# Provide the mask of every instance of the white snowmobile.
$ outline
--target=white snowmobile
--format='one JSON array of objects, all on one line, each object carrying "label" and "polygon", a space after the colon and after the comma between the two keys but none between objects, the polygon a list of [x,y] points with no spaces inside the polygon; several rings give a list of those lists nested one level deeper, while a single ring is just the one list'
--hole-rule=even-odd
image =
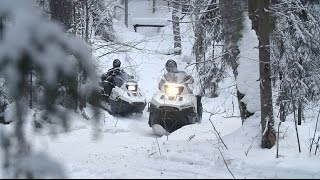
[{"label": "white snowmobile", "polygon": [[[148,106],[148,111],[150,112],[149,119],[149,126],[153,128],[154,133],[156,134],[160,132],[168,132],[164,134],[168,134],[182,127],[182,126],[196,123],[200,123],[202,118],[202,105],[200,96],[195,96],[189,88],[188,85],[189,82],[183,82],[178,79],[180,78],[173,78],[170,80],[164,79],[159,91],[153,96],[151,101]],[[162,127],[164,130],[158,129]],[[174,76],[179,75],[174,73]],[[158,135],[164,135],[163,133]]]},{"label": "white snowmobile", "polygon": [[[119,74],[114,76],[114,86],[115,86],[112,90],[109,96],[106,96],[102,90],[102,108],[108,111],[110,114],[115,115],[120,115],[122,116],[134,113],[142,113],[147,103],[146,104],[146,99],[144,93],[139,89],[138,84],[134,79],[134,77],[130,75],[123,71],[122,70]],[[109,85],[107,81],[102,81],[104,82],[101,82],[100,86],[104,87]]]}]

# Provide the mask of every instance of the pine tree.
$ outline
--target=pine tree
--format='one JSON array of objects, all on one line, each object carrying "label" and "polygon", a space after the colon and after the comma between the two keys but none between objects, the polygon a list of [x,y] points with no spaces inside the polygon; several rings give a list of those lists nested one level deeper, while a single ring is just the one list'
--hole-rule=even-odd
[{"label": "pine tree", "polygon": [[271,28],[270,27],[269,14],[267,11],[269,8],[270,0],[258,0],[260,1],[253,0],[249,0],[249,6],[250,18],[252,22],[253,29],[255,30],[259,40],[259,55],[260,87],[261,111],[261,119],[262,135],[261,148],[272,148],[275,143],[276,139],[275,132],[273,128],[274,124],[272,97],[271,75],[270,54],[270,32]]},{"label": "pine tree", "polygon": [[[23,1],[4,0],[0,2],[1,6],[6,8],[0,8],[0,16],[6,13],[8,20],[16,22],[9,26],[4,23],[2,35],[0,42],[0,73],[4,77],[8,95],[12,101],[11,107],[16,109],[12,124],[13,128],[3,129],[0,133],[0,145],[2,149],[3,160],[2,165],[5,175],[11,178],[39,178],[43,177],[60,178],[64,177],[60,167],[46,156],[32,151],[32,145],[26,131],[29,124],[33,124],[36,119],[31,119],[29,122],[26,117],[29,112],[25,94],[26,90],[30,88],[30,84],[26,83],[32,70],[38,75],[39,85],[42,88],[37,93],[43,112],[43,116],[34,118],[42,118],[54,116],[58,119],[55,123],[56,127],[61,127],[67,130],[69,126],[69,122],[67,118],[66,110],[59,108],[58,103],[60,97],[59,93],[61,89],[72,89],[72,93],[73,97],[79,97],[97,106],[99,102],[97,78],[94,68],[90,61],[91,57],[90,51],[85,43],[66,33],[64,28],[47,20],[41,13],[34,9],[32,2],[27,0]],[[62,83],[77,79],[78,75],[72,70],[79,65],[83,68],[81,73],[86,74],[84,79],[86,83],[76,89],[69,83]],[[45,167],[39,167],[41,171],[35,171],[29,166],[34,157],[44,162],[49,165]],[[11,37],[29,37],[29,38],[17,40]],[[12,47],[18,47],[13,51],[8,49]],[[45,169],[49,167],[54,169]],[[25,36],[18,36],[21,34]]]},{"label": "pine tree", "polygon": [[289,113],[296,113],[292,110],[296,108],[298,115],[298,124],[301,124],[304,107],[311,103],[308,102],[317,102],[320,96],[319,91],[320,87],[319,76],[319,69],[320,67],[318,61],[320,45],[319,44],[320,37],[319,14],[319,3],[304,1],[292,1],[294,0],[284,1],[281,0],[274,2],[271,9],[275,21],[275,28],[271,40],[271,46],[273,54],[272,59],[274,80],[279,89],[279,93],[277,103],[280,107],[280,118],[283,122]]}]

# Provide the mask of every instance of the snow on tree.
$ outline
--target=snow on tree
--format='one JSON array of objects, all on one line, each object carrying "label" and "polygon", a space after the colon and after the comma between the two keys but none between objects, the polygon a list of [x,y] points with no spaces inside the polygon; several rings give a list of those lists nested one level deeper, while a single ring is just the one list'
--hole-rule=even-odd
[{"label": "snow on tree", "polygon": [[[222,30],[223,42],[224,42],[223,53],[222,63],[225,66],[231,67],[235,79],[238,79],[238,75],[239,57],[240,51],[238,45],[239,40],[242,36],[241,31],[243,27],[243,19],[245,8],[245,1],[241,0],[232,0],[228,1],[224,0],[219,1],[221,17]],[[243,122],[245,121],[245,119],[253,115],[254,112],[250,112],[247,107],[246,103],[242,101],[246,94],[238,87],[240,85],[236,84],[237,97],[240,111],[240,115]]]},{"label": "snow on tree", "polygon": [[[64,173],[57,168],[58,164],[37,152],[32,152],[32,145],[27,135],[33,121],[29,114],[33,111],[28,110],[26,103],[25,91],[30,88],[30,84],[26,83],[31,71],[35,71],[39,76],[42,90],[39,94],[39,99],[41,106],[45,111],[44,115],[56,115],[59,120],[56,125],[68,129],[69,123],[66,114],[66,110],[59,108],[57,101],[59,89],[68,88],[72,90],[74,96],[81,97],[94,105],[98,103],[97,76],[91,63],[91,54],[87,44],[66,33],[62,27],[50,21],[42,15],[40,11],[36,9],[32,0],[26,0],[22,1],[14,0],[2,0],[0,3],[0,17],[4,18],[3,25],[0,29],[0,73],[4,77],[8,95],[13,102],[10,106],[14,109],[13,123],[13,128],[0,127],[0,141],[1,147],[0,152],[4,160],[2,163],[6,176],[13,178],[37,178],[41,177],[58,178],[64,178]],[[86,83],[79,87],[75,87],[68,83],[62,83],[78,77],[78,73],[73,70],[80,65],[82,68]],[[29,163],[33,162],[35,168],[30,168]],[[46,166],[41,165],[46,162]]]},{"label": "snow on tree", "polygon": [[195,42],[193,46],[193,52],[195,56],[197,64],[197,68],[199,73],[201,84],[202,94],[209,97],[218,97],[218,83],[223,79],[224,75],[224,66],[220,62],[215,59],[215,44],[221,41],[221,19],[219,13],[219,8],[218,3],[214,0],[196,0],[194,1],[190,1],[190,15],[190,19],[192,19],[195,38]]},{"label": "snow on tree", "polygon": [[113,28],[113,24],[114,10],[116,6],[116,2],[111,0],[107,1],[99,0],[92,0],[92,5],[91,12],[93,20],[92,27],[93,25],[94,30],[94,34],[97,36],[101,36],[104,40],[109,41],[114,41],[115,39],[115,31]]},{"label": "snow on tree", "polygon": [[[319,53],[320,45],[320,28],[319,24],[320,20],[319,15],[319,3],[314,2],[310,4],[306,1],[287,0],[289,1],[278,0],[271,6],[271,11],[275,19],[275,29],[271,38],[272,61],[273,67],[273,75],[275,81],[278,80],[276,84],[280,91],[278,96],[277,103],[280,107],[280,118],[283,122],[286,116],[295,109],[298,111],[298,119],[300,125],[304,107],[312,102],[317,102],[320,98],[320,90],[319,72],[320,66],[319,62],[320,51]],[[294,102],[291,102],[293,98]]]},{"label": "snow on tree", "polygon": [[177,0],[171,0],[172,6],[172,26],[174,38],[174,54],[177,55],[181,55],[182,48],[181,45],[181,36],[180,32],[179,15],[179,1]]}]

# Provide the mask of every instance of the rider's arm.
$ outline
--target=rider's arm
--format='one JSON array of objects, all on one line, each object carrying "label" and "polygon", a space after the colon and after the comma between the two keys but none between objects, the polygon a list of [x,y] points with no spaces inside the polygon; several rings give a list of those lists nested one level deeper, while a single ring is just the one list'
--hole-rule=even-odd
[{"label": "rider's arm", "polygon": [[161,79],[159,83],[159,88],[158,86],[159,90],[161,90],[161,88],[165,82],[164,79]]},{"label": "rider's arm", "polygon": [[105,81],[106,80],[108,76],[107,73],[105,73],[101,75],[101,81]]},{"label": "rider's arm", "polygon": [[194,82],[194,80],[192,76],[187,74],[185,71],[181,71],[184,75],[184,82],[188,84],[193,84]]},{"label": "rider's arm", "polygon": [[111,68],[111,70],[110,68],[106,74],[107,81],[108,80],[110,80],[112,78],[114,78],[112,77],[116,75],[116,72],[114,68]]},{"label": "rider's arm", "polygon": [[190,84],[194,83],[194,80],[192,76],[191,75],[187,75],[187,82],[188,80]]}]

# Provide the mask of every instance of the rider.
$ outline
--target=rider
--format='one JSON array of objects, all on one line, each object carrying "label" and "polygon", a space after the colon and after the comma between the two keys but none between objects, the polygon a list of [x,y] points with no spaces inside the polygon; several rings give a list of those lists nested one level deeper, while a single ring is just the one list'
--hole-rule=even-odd
[{"label": "rider", "polygon": [[[159,84],[159,89],[161,89],[161,88],[165,82],[165,80],[171,82],[173,82],[191,84],[194,82],[193,78],[184,71],[179,71],[177,68],[177,64],[173,59],[169,59],[166,63],[165,67],[166,67],[167,72],[168,73],[164,74],[164,78],[162,78]],[[187,87],[189,88],[188,85]]]},{"label": "rider", "polygon": [[120,74],[123,70],[121,68],[120,70],[121,62],[119,59],[114,59],[113,64],[113,68],[109,69],[107,73],[102,74],[101,79],[102,82],[105,81],[108,83],[104,86],[104,91],[106,96],[109,97],[110,94],[112,90],[115,86],[115,82],[114,78],[115,76]]},{"label": "rider", "polygon": [[[161,80],[159,84],[159,89],[161,89],[161,88],[165,82],[165,80],[171,82],[181,83],[185,83],[190,93],[193,93],[191,89],[189,88],[188,84],[190,84],[194,83],[194,79],[184,71],[179,71],[177,68],[177,64],[174,60],[170,59],[166,62],[166,68],[167,72]],[[202,117],[202,110],[203,112],[201,100],[201,95],[195,95],[197,100],[197,111],[200,115],[200,117]],[[201,118],[200,119],[201,122]]]}]

